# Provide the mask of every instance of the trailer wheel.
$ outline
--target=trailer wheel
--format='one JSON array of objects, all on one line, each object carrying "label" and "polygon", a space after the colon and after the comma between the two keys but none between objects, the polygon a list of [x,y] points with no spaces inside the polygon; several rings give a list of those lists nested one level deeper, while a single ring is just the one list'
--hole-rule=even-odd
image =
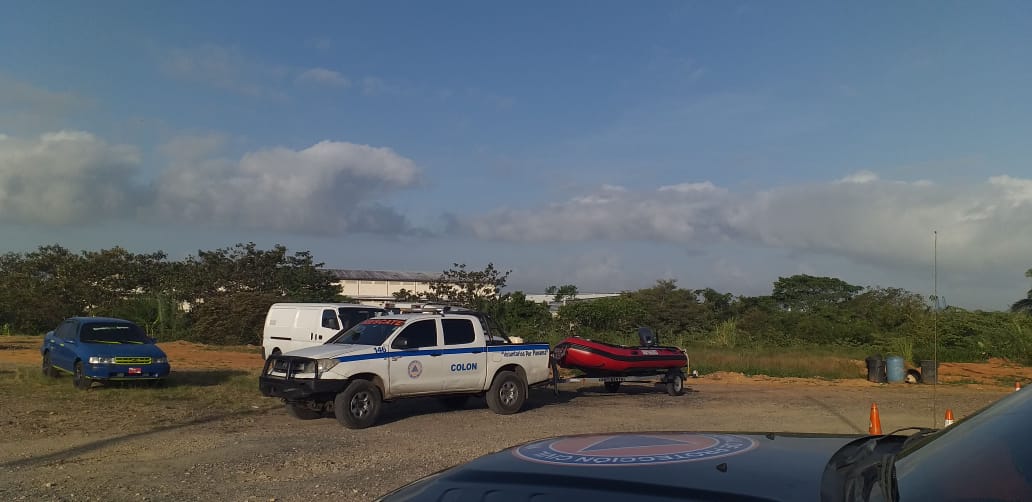
[{"label": "trailer wheel", "polygon": [[672,396],[679,396],[684,394],[684,380],[682,375],[677,374],[669,376],[666,385],[666,389],[668,394]]},{"label": "trailer wheel", "polygon": [[379,415],[382,403],[382,394],[376,385],[366,380],[353,380],[345,390],[336,396],[334,403],[334,410],[336,418],[341,424],[348,428],[355,429],[367,428],[374,424]]},{"label": "trailer wheel", "polygon": [[518,412],[526,401],[528,386],[516,373],[509,371],[502,371],[497,374],[486,396],[486,400],[489,407],[494,413],[506,415]]},{"label": "trailer wheel", "polygon": [[608,381],[604,382],[604,386],[607,392],[613,393],[617,392],[620,386],[621,382],[617,381]]}]

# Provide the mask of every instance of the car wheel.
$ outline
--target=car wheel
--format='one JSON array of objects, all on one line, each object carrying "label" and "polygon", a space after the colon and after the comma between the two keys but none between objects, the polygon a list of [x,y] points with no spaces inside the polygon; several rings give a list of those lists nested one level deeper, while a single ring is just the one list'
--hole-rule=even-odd
[{"label": "car wheel", "polygon": [[93,382],[85,376],[83,364],[81,361],[77,361],[74,366],[73,383],[76,389],[85,390],[89,389]]},{"label": "car wheel", "polygon": [[621,384],[621,382],[604,382],[604,386],[607,392],[613,393],[617,392]]},{"label": "car wheel", "polygon": [[324,415],[322,411],[313,410],[302,403],[286,403],[286,412],[292,417],[301,420],[312,420],[322,418]]},{"label": "car wheel", "polygon": [[666,390],[669,395],[674,396],[679,396],[684,394],[684,379],[680,374],[669,377],[666,386]]},{"label": "car wheel", "polygon": [[57,376],[57,372],[53,366],[51,360],[49,351],[44,354],[42,360],[42,372],[44,376],[48,377],[53,378]]},{"label": "car wheel", "polygon": [[360,429],[369,427],[374,424],[379,415],[382,403],[382,394],[377,386],[366,380],[353,380],[345,390],[337,395],[334,402],[334,410],[337,420],[346,427],[353,429]]},{"label": "car wheel", "polygon": [[487,405],[493,412],[504,415],[516,413],[521,409],[526,400],[527,394],[527,384],[516,373],[509,371],[504,371],[497,374],[486,396]]},{"label": "car wheel", "polygon": [[454,410],[459,410],[464,409],[469,400],[469,396],[463,395],[458,396],[448,396],[440,397],[439,400],[446,408]]}]

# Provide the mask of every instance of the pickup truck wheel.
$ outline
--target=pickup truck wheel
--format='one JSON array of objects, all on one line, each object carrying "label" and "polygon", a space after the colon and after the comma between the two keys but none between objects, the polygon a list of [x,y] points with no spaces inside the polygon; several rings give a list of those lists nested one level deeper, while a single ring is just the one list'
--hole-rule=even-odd
[{"label": "pickup truck wheel", "polygon": [[77,361],[74,366],[73,381],[74,387],[81,390],[85,390],[89,389],[92,383],[85,375],[82,361]]},{"label": "pickup truck wheel", "polygon": [[616,381],[614,382],[604,382],[604,386],[607,392],[613,393],[617,392],[620,386],[621,382]]},{"label": "pickup truck wheel", "polygon": [[469,396],[447,396],[439,398],[439,400],[446,408],[454,410],[459,410],[464,409],[469,399]]},{"label": "pickup truck wheel", "polygon": [[374,424],[379,415],[382,403],[382,395],[378,387],[366,380],[353,380],[344,391],[337,395],[334,402],[334,410],[337,420],[347,428],[356,429],[366,428]]},{"label": "pickup truck wheel", "polygon": [[43,354],[42,363],[42,372],[44,376],[52,378],[56,377],[57,373],[52,364],[49,351]]},{"label": "pickup truck wheel", "polygon": [[679,396],[684,394],[684,378],[679,374],[674,376],[671,376],[667,382],[666,387],[667,393],[672,396]]},{"label": "pickup truck wheel", "polygon": [[486,400],[489,407],[493,412],[504,415],[516,413],[521,409],[526,400],[527,394],[527,384],[516,373],[509,371],[503,371],[496,376],[486,396]]},{"label": "pickup truck wheel", "polygon": [[288,414],[292,417],[301,420],[311,420],[321,418],[323,417],[323,412],[319,411],[313,410],[301,403],[287,403],[285,406]]}]

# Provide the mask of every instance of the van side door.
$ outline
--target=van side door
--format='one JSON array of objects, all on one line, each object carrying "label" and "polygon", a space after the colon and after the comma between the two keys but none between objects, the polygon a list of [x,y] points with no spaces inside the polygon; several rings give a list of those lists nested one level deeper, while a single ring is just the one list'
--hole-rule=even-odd
[{"label": "van side door", "polygon": [[482,333],[477,329],[479,324],[468,318],[453,318],[443,317],[441,321],[444,343],[444,350],[441,358],[444,374],[442,390],[452,392],[480,391],[484,389],[487,371],[486,365],[487,355]]},{"label": "van side door", "polygon": [[301,307],[299,312],[292,337],[294,341],[295,348],[302,348],[322,344],[339,331],[339,321],[333,308]]}]

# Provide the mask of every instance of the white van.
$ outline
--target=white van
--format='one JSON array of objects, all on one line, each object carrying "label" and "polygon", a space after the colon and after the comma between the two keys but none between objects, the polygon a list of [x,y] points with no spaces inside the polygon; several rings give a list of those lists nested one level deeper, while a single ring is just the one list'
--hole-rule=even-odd
[{"label": "white van", "polygon": [[263,340],[263,356],[267,358],[273,355],[315,345],[320,345],[342,330],[348,329],[366,319],[386,313],[385,309],[358,304],[326,303],[278,303],[272,305],[268,311],[264,325]]}]

